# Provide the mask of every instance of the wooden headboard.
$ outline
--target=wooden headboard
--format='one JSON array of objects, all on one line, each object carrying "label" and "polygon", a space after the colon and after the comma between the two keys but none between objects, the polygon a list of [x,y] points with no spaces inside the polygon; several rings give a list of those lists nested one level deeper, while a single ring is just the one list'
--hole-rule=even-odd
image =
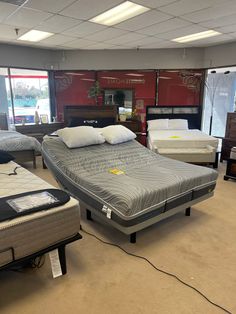
[{"label": "wooden headboard", "polygon": [[147,106],[146,109],[146,121],[150,120],[159,119],[183,119],[188,120],[188,123],[189,129],[201,129],[201,108],[197,106]]},{"label": "wooden headboard", "polygon": [[108,125],[115,124],[117,120],[117,106],[91,106],[87,105],[75,106],[69,105],[71,106],[65,106],[64,111],[64,120],[65,126],[70,127],[80,126],[85,125],[97,127],[104,127]]}]

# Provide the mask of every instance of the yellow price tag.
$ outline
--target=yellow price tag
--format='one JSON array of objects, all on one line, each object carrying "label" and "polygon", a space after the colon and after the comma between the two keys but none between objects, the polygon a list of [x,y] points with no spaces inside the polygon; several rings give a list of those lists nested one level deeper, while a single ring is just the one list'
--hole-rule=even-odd
[{"label": "yellow price tag", "polygon": [[171,136],[168,138],[180,138],[180,136]]},{"label": "yellow price tag", "polygon": [[120,170],[121,169],[113,168],[115,169],[110,169],[109,172],[113,174],[118,175],[124,174],[124,171]]}]

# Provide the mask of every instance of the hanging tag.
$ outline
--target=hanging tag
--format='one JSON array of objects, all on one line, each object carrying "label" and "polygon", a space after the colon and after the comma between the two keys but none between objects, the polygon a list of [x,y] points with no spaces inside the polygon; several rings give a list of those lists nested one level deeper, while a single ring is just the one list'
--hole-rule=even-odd
[{"label": "hanging tag", "polygon": [[58,249],[56,249],[54,250],[50,252],[49,251],[49,256],[51,264],[52,274],[53,274],[53,278],[56,278],[62,275],[62,273],[60,261],[59,256]]}]

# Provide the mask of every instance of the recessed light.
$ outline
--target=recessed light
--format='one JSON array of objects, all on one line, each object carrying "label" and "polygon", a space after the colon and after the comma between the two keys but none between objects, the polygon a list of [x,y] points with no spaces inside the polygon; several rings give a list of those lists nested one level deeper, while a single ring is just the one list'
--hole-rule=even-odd
[{"label": "recessed light", "polygon": [[35,30],[31,30],[20,37],[16,40],[28,41],[33,42],[37,42],[47,38],[55,34],[53,33],[46,32]]},{"label": "recessed light", "polygon": [[172,41],[180,43],[184,43],[193,41],[202,39],[219,35],[221,35],[221,33],[213,30],[209,30],[207,31],[206,31],[189,35],[172,39]]},{"label": "recessed light", "polygon": [[149,10],[151,10],[150,9],[141,5],[134,3],[130,1],[126,1],[118,5],[107,11],[89,20],[89,21],[100,24],[110,26],[114,25],[131,18],[141,14]]}]

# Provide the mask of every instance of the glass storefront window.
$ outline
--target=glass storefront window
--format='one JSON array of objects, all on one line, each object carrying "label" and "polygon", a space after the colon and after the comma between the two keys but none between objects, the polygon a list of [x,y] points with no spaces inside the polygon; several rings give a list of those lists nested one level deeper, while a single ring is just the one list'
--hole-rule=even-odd
[{"label": "glass storefront window", "polygon": [[50,122],[50,105],[49,94],[48,73],[47,71],[16,69],[10,68],[10,74],[11,84],[13,96],[14,118],[15,124],[34,123],[35,110],[41,116],[47,116]]}]

